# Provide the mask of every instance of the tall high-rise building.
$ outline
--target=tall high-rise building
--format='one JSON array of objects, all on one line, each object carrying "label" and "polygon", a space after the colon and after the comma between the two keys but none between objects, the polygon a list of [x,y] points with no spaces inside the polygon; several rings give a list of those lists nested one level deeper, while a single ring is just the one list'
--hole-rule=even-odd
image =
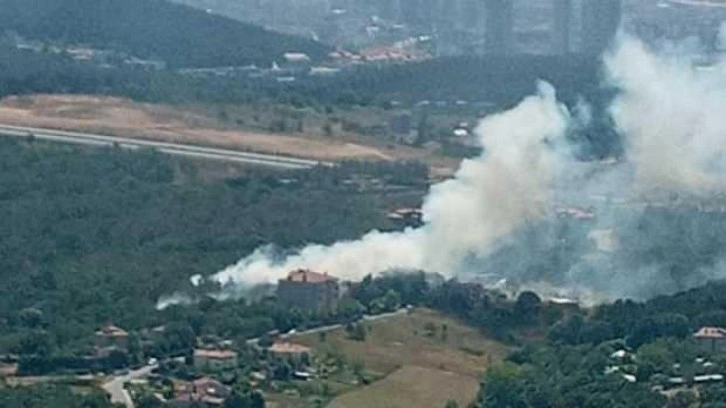
[{"label": "tall high-rise building", "polygon": [[582,12],[582,33],[581,52],[591,54],[600,54],[608,47],[615,36],[620,25],[622,13],[622,0],[584,0]]},{"label": "tall high-rise building", "polygon": [[572,27],[573,25],[573,0],[553,0],[552,8],[553,14],[552,44],[554,54],[565,54],[570,53],[573,49]]},{"label": "tall high-rise building", "polygon": [[513,7],[512,0],[485,0],[486,20],[485,28],[486,32],[486,43],[487,53],[498,55],[505,55],[511,52],[513,39]]}]

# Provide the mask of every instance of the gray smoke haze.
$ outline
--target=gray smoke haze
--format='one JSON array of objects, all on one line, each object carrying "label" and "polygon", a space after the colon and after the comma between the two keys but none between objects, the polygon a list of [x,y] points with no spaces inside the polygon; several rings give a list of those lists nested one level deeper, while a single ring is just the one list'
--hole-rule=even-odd
[{"label": "gray smoke haze", "polygon": [[646,50],[640,42],[624,40],[617,51],[606,59],[607,70],[611,80],[623,91],[612,107],[612,114],[619,131],[627,138],[629,160],[635,164],[637,189],[659,189],[688,193],[701,194],[724,188],[724,150],[726,146],[726,117],[722,113],[726,107],[726,81],[723,76],[726,65],[720,63],[706,70],[693,69],[693,59],[683,55],[657,58]]},{"label": "gray smoke haze", "polygon": [[432,187],[423,206],[425,226],[392,233],[373,231],[356,241],[340,242],[330,246],[309,245],[292,256],[280,258],[269,248],[262,248],[211,278],[221,283],[250,285],[274,282],[295,268],[311,268],[352,280],[396,269],[424,270],[470,280],[491,273],[523,286],[550,289],[553,294],[579,292],[593,298],[646,297],[699,285],[710,279],[726,277],[726,263],[719,240],[726,225],[726,208],[719,207],[726,176],[726,64],[719,63],[707,70],[694,69],[693,59],[681,49],[658,56],[636,39],[622,37],[605,60],[606,81],[620,90],[609,111],[625,145],[625,160],[616,162],[581,163],[571,157],[577,146],[568,144],[567,132],[577,131],[589,118],[589,109],[583,105],[572,115],[557,99],[553,87],[541,83],[538,92],[511,110],[485,118],[475,130],[485,151],[479,158],[463,161],[455,177]]},{"label": "gray smoke haze", "polygon": [[563,141],[569,117],[565,107],[557,103],[552,86],[541,83],[538,94],[524,100],[515,109],[484,119],[476,130],[482,145],[486,147],[486,152],[476,159],[463,161],[454,178],[432,187],[423,207],[425,225],[421,228],[391,233],[371,232],[357,241],[342,242],[329,246],[312,245],[303,249],[296,255],[280,260],[264,248],[214,276],[220,282],[230,281],[251,284],[276,281],[295,268],[308,268],[327,272],[346,279],[359,279],[369,274],[376,274],[393,269],[406,269],[439,271],[450,276],[459,271],[464,260],[472,254],[483,254],[498,240],[515,231],[522,223],[546,216],[556,168],[559,163],[556,148]]}]

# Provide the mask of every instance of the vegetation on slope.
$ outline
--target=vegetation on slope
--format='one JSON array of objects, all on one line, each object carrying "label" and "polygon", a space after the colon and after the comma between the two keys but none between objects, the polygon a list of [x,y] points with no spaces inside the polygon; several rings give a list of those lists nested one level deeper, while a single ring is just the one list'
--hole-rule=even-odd
[{"label": "vegetation on slope", "polygon": [[253,64],[269,64],[286,52],[304,52],[317,59],[326,55],[328,49],[323,45],[309,40],[271,32],[258,27],[161,0],[0,0],[0,29],[11,29],[29,38],[60,41],[73,44],[87,44],[95,47],[112,49],[129,53],[138,57],[160,59],[175,67],[208,67]]},{"label": "vegetation on slope", "polygon": [[[197,179],[195,164],[151,152],[134,153],[113,149],[88,151],[36,142],[32,146],[2,139],[0,145],[0,216],[3,220],[0,235],[0,350],[16,352],[23,340],[42,333],[51,348],[64,349],[85,340],[99,326],[111,321],[130,329],[148,327],[161,318],[154,311],[158,297],[189,286],[188,277],[197,274],[209,275],[236,261],[261,245],[273,243],[283,248],[294,248],[310,242],[330,243],[340,239],[357,237],[368,230],[386,225],[385,214],[375,196],[359,193],[343,184],[348,170],[320,169],[283,174],[260,170],[232,180],[204,181]],[[298,181],[292,184],[279,182],[281,177]]]},{"label": "vegetation on slope", "polygon": [[110,408],[113,406],[108,400],[106,396],[99,392],[96,392],[89,395],[76,395],[72,393],[69,387],[58,385],[38,385],[31,387],[7,388],[0,388],[0,405],[5,408],[43,408],[52,407],[75,408]]}]

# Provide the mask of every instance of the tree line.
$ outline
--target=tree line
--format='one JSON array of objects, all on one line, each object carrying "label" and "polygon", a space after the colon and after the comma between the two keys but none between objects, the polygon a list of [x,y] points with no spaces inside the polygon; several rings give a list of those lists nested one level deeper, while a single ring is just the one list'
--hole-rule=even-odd
[{"label": "tree line", "polygon": [[[46,348],[49,355],[88,350],[91,334],[109,321],[132,331],[164,323],[165,317],[154,310],[159,297],[180,290],[192,290],[188,277],[198,274],[209,275],[233,263],[260,246],[271,244],[284,248],[296,248],[311,242],[327,244],[343,239],[353,239],[372,229],[389,227],[386,207],[379,196],[351,190],[334,168],[286,172],[248,169],[243,177],[227,180],[208,180],[194,164],[150,151],[137,153],[113,148],[88,150],[83,148],[2,139],[0,143],[0,214],[4,220],[0,229],[0,351],[33,355]],[[401,167],[390,165],[389,172]]]}]

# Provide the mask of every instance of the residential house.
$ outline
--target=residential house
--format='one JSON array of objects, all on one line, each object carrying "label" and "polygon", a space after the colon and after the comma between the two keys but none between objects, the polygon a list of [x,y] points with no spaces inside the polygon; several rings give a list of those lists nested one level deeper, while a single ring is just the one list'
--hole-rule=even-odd
[{"label": "residential house", "polygon": [[693,336],[694,339],[699,349],[706,352],[722,352],[726,351],[726,329],[717,327],[701,327]]},{"label": "residential house", "polygon": [[284,358],[292,357],[295,358],[301,358],[303,355],[312,353],[309,347],[298,344],[287,342],[275,342],[268,350],[271,354],[277,357]]},{"label": "residential house", "polygon": [[277,289],[277,298],[279,306],[286,309],[291,309],[296,308],[302,310],[330,310],[335,308],[340,297],[340,287],[338,279],[330,276],[326,273],[320,273],[302,269],[291,272],[288,277],[279,281]]},{"label": "residential house", "polygon": [[94,345],[99,349],[109,349],[113,348],[127,351],[129,342],[129,333],[122,328],[112,325],[108,325],[95,332]]},{"label": "residential house", "polygon": [[189,383],[185,383],[181,385],[175,390],[176,394],[175,402],[178,404],[187,404],[192,405],[197,403],[201,403],[212,406],[222,406],[225,400],[231,393],[230,389],[218,381],[208,377],[204,377]]},{"label": "residential house", "polygon": [[238,356],[236,352],[230,350],[214,349],[194,349],[193,359],[194,367],[200,370],[208,370],[231,369],[236,367],[238,363]]}]

